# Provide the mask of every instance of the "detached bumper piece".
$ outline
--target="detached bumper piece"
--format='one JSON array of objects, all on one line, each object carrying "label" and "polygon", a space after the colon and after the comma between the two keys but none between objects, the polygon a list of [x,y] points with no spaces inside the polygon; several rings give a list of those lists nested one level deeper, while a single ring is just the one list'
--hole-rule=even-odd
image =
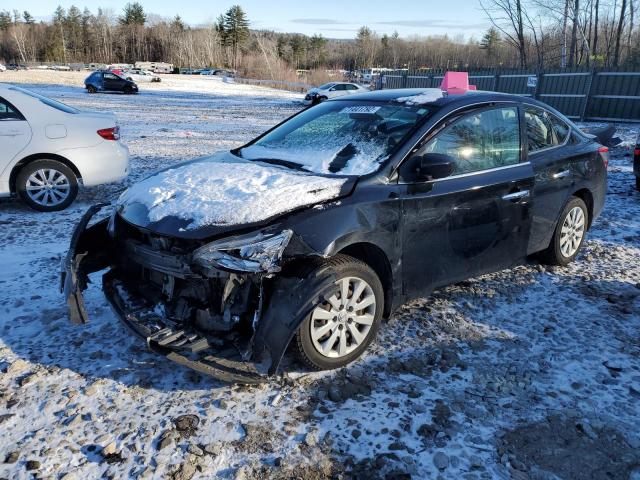
[{"label": "detached bumper piece", "polygon": [[144,299],[131,293],[124,283],[115,277],[114,272],[110,271],[103,276],[103,289],[106,297],[118,317],[136,334],[146,340],[149,349],[179,364],[227,382],[257,384],[267,381],[267,367],[245,360],[239,340],[231,335],[225,337],[206,335],[199,331],[173,324],[154,311],[155,306],[150,304]]},{"label": "detached bumper piece", "polygon": [[[68,252],[66,257],[63,261],[60,280],[60,289],[64,296],[68,307],[71,321],[76,324],[87,323],[88,317],[85,307],[82,292],[87,287],[88,279],[87,273],[84,268],[81,268],[81,264],[89,252],[84,250],[83,244],[85,239],[92,236],[89,232],[94,231],[101,226],[95,225],[87,230],[87,226],[93,216],[103,208],[110,204],[102,204],[93,205],[83,216],[73,232]],[[104,247],[99,256],[107,254],[108,248],[102,244],[98,244],[93,247],[99,250]],[[103,229],[106,237],[106,222]]]}]

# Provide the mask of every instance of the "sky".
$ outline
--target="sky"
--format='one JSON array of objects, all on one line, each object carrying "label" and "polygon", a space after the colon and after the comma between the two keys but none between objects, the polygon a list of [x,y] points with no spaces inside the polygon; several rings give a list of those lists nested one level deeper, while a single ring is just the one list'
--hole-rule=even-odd
[{"label": "sky", "polygon": [[[211,0],[207,1],[139,0],[147,12],[166,17],[172,17],[178,14],[189,24],[196,25],[214,21],[218,15],[237,3],[247,12],[252,28],[274,30],[280,32],[295,32],[309,35],[320,34],[328,38],[353,38],[359,27],[366,25],[380,34],[390,34],[397,30],[401,37],[436,35],[462,36],[479,38],[489,26],[478,0],[318,0],[311,2],[296,0],[267,1],[263,0]],[[119,15],[127,0],[26,0],[0,0],[0,9],[28,11],[39,20],[49,20],[56,6],[61,4],[65,9],[74,4],[82,9],[86,6],[95,13],[98,7],[111,9]]]}]

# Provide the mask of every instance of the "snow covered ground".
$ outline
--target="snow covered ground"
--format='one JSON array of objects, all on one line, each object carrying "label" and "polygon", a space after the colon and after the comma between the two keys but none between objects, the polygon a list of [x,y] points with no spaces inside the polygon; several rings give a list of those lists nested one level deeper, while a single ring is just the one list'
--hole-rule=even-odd
[{"label": "snow covered ground", "polygon": [[[488,478],[640,478],[640,194],[634,190],[629,147],[613,149],[606,210],[589,233],[583,254],[570,268],[547,268],[534,263],[461,283],[403,307],[382,329],[378,342],[362,360],[338,372],[298,373],[260,387],[226,385],[183,368],[145,350],[144,344],[121,326],[107,307],[98,285],[91,285],[85,296],[92,323],[81,327],[71,325],[58,286],[59,265],[73,227],[89,204],[115,199],[127,184],[176,162],[239,145],[300,108],[300,95],[201,78],[166,77],[160,85],[143,84],[139,96],[85,94],[81,87],[82,75],[39,71],[30,76],[17,72],[0,79],[33,83],[32,89],[77,107],[116,112],[132,156],[132,176],[125,182],[84,191],[71,209],[53,214],[36,214],[14,200],[0,200],[0,478],[176,478],[437,478],[473,479]],[[624,134],[630,136],[639,126],[625,125]]]}]

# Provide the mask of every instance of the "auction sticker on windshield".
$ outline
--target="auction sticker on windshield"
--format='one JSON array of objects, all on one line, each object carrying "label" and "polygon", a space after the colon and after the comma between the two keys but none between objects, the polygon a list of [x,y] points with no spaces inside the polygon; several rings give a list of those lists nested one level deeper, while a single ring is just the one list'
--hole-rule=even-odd
[{"label": "auction sticker on windshield", "polygon": [[372,114],[377,112],[382,107],[378,106],[372,106],[363,105],[359,106],[352,106],[343,108],[339,113],[344,114]]}]

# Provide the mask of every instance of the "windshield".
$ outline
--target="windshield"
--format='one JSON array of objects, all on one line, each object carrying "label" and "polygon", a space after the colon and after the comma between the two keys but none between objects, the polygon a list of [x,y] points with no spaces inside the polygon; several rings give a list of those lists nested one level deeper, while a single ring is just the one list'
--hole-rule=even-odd
[{"label": "windshield", "polygon": [[10,90],[18,91],[31,97],[35,98],[39,100],[43,103],[53,108],[63,112],[71,114],[75,114],[79,113],[79,110],[67,105],[57,101],[44,96],[38,94],[29,90],[23,89],[19,87],[11,87]]},{"label": "windshield", "polygon": [[252,144],[239,150],[238,154],[245,159],[278,163],[294,168],[322,174],[353,175],[363,175],[376,171],[392,152],[429,114],[430,110],[426,106],[391,103],[379,103],[360,101],[333,101],[324,103],[303,112],[286,122]]}]

